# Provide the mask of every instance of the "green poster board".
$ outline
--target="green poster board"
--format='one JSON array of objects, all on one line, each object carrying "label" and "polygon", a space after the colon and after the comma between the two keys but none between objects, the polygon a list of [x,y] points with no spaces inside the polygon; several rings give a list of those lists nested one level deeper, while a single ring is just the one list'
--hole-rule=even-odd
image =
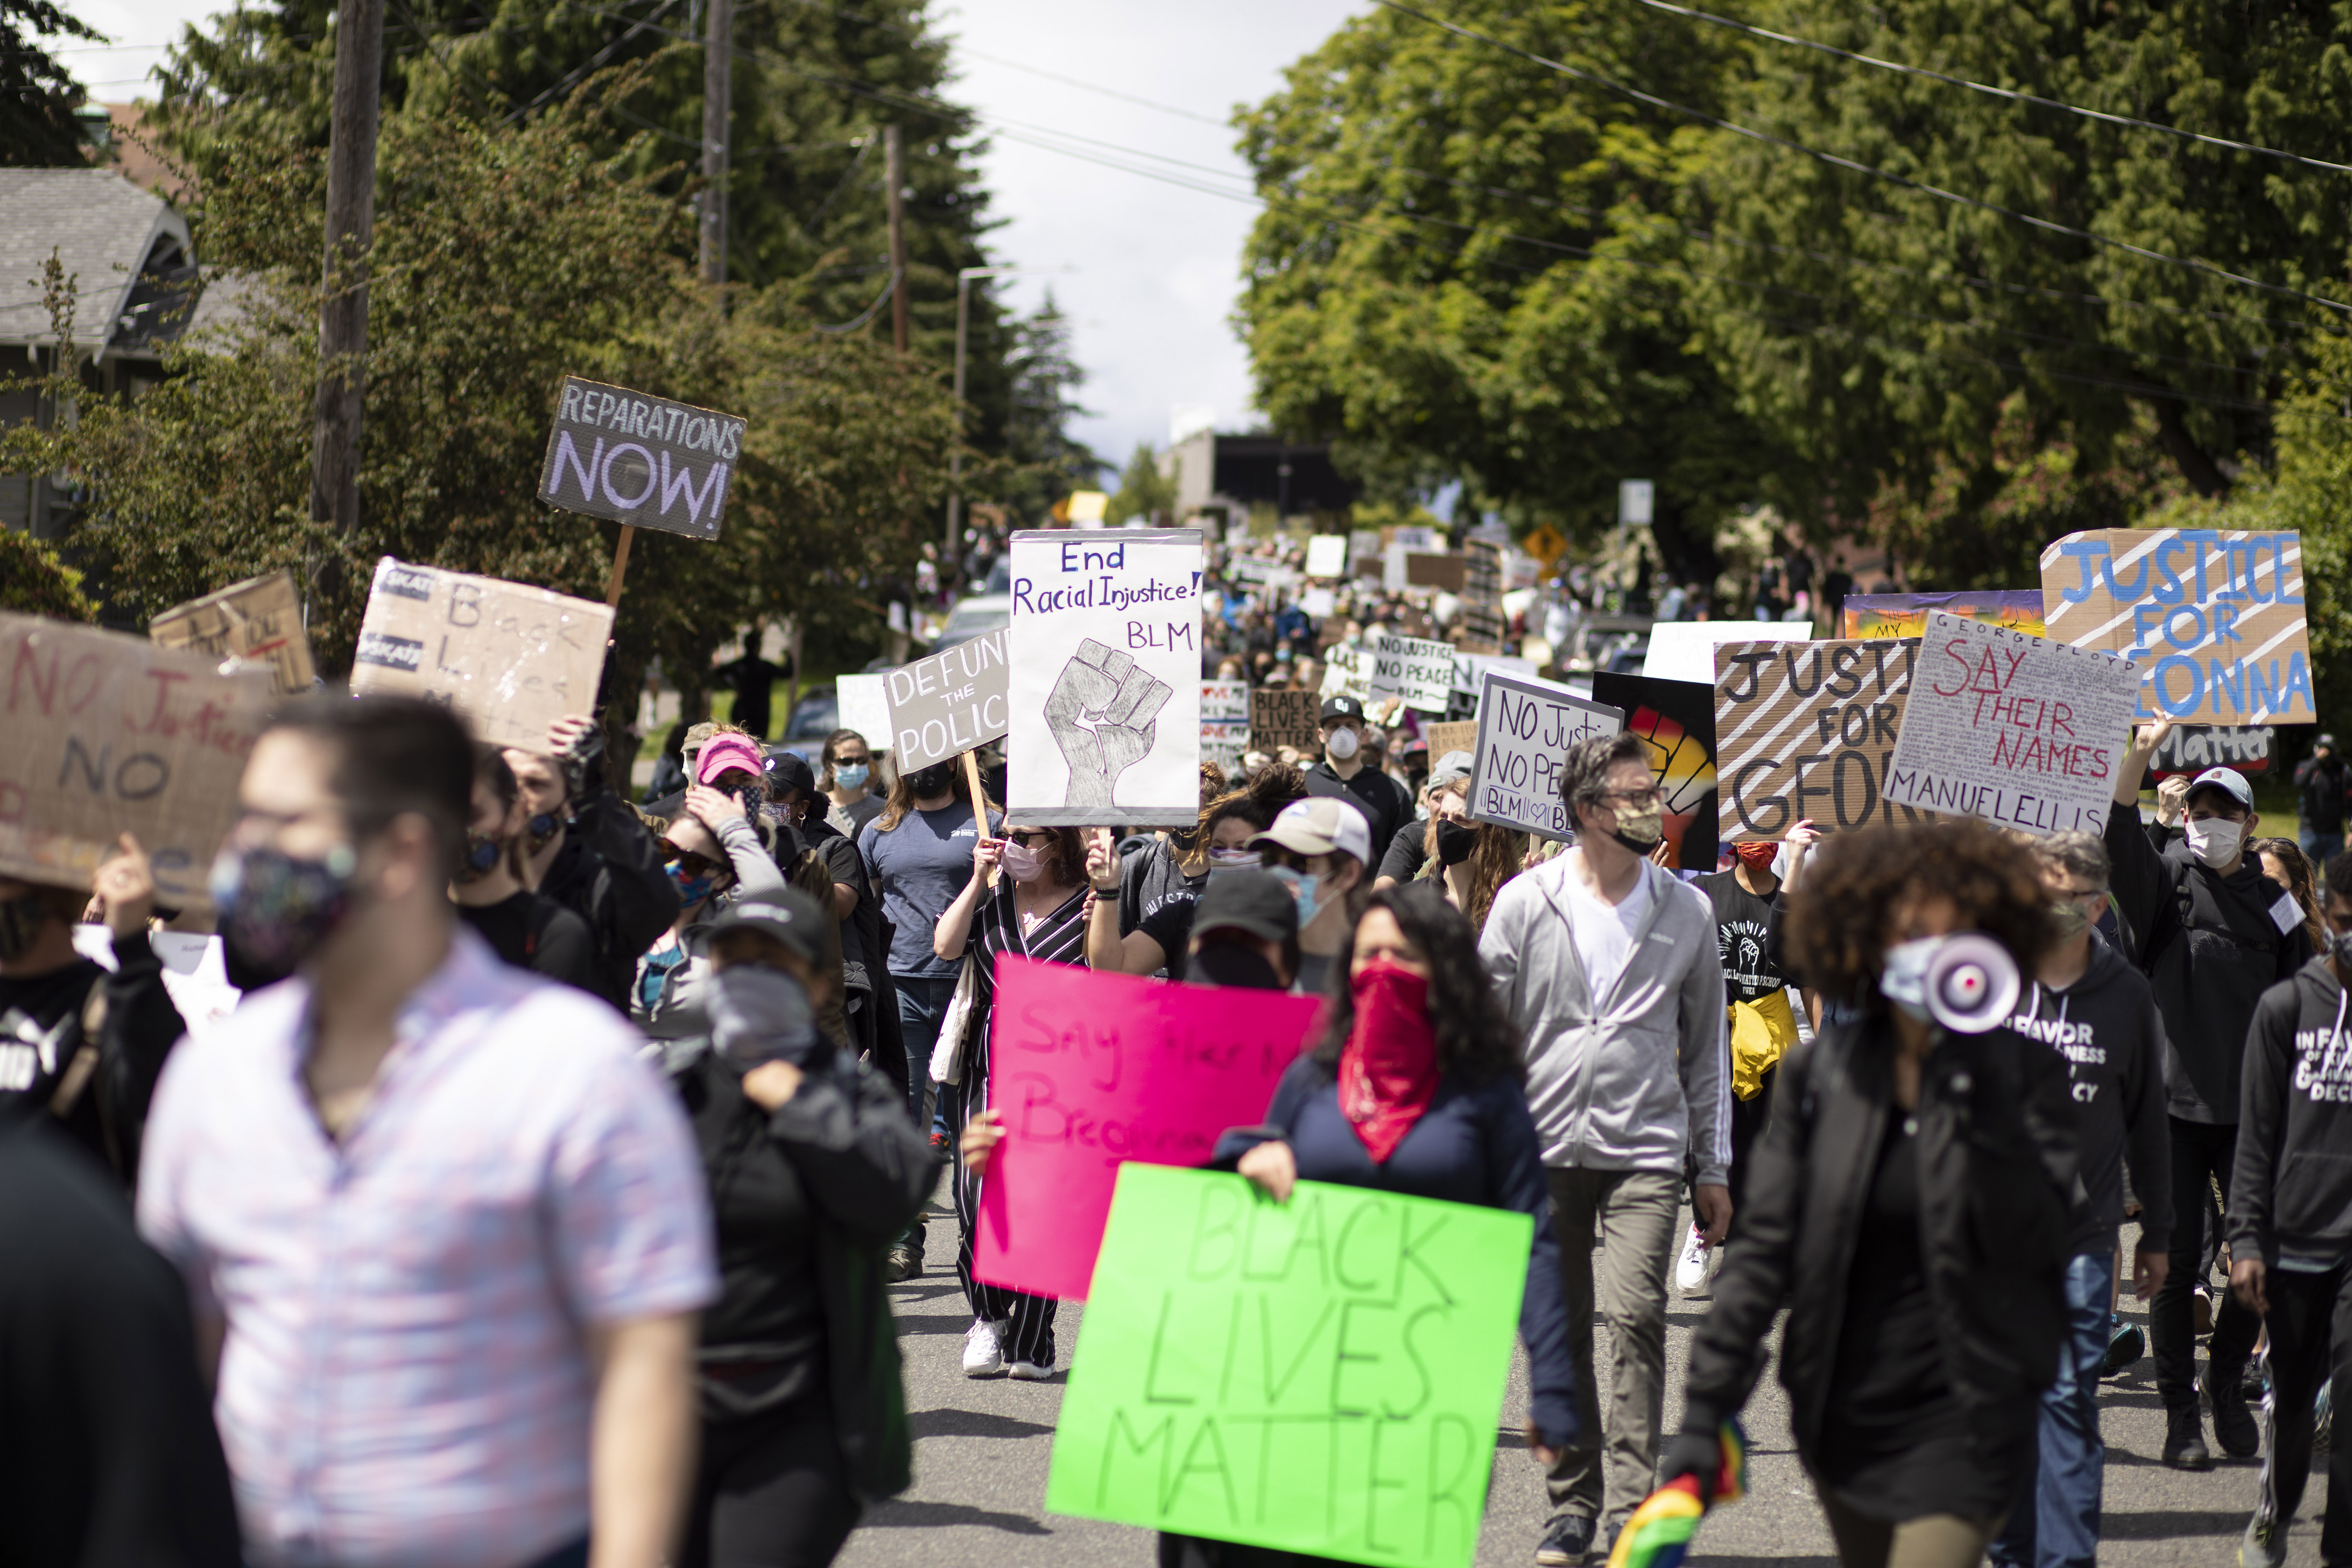
[{"label": "green poster board", "polygon": [[1056,1428],[1046,1501],[1049,1510],[1399,1568],[1465,1568],[1475,1554],[1531,1241],[1532,1221],[1524,1214],[1306,1182],[1278,1206],[1237,1175],[1132,1163],[1122,1166]]}]

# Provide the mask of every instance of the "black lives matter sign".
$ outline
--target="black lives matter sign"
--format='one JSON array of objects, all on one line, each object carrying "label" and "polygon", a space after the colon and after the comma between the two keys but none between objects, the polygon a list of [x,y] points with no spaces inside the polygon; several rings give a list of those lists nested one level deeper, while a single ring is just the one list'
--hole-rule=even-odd
[{"label": "black lives matter sign", "polygon": [[741,452],[747,422],[740,418],[573,377],[566,377],[547,449],[539,492],[540,500],[568,510],[706,540],[717,539],[726,495]]}]

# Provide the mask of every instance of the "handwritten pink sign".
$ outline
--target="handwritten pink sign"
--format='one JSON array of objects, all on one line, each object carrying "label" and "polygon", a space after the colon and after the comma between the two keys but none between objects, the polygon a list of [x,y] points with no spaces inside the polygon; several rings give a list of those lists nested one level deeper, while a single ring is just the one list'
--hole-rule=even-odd
[{"label": "handwritten pink sign", "polygon": [[1262,1121],[1279,1078],[1311,1037],[1319,1001],[1263,991],[1171,984],[1003,955],[996,962],[988,1098],[1007,1128],[977,1215],[973,1272],[987,1282],[1061,1299],[1082,1299],[1088,1290],[1120,1163],[1127,1161],[1178,1166],[1205,1165],[1224,1129]]}]

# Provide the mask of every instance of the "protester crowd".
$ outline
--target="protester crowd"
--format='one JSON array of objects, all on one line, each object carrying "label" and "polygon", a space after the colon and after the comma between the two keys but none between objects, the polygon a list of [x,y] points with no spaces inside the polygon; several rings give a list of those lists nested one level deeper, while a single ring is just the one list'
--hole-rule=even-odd
[{"label": "protester crowd", "polygon": [[[998,957],[1324,998],[1322,1019],[1257,1120],[1223,1138],[1213,1160],[1283,1203],[1302,1178],[1507,1209],[1535,1219],[1518,1324],[1532,1376],[1528,1444],[1551,1498],[1535,1562],[1554,1568],[1603,1554],[1661,1481],[1711,1488],[1776,1321],[1796,1443],[1846,1564],[2087,1564],[2100,1544],[2099,1380],[2137,1353],[2116,1312],[2126,1282],[2149,1310],[2168,1466],[2263,1456],[2246,1568],[2282,1563],[2331,1375],[2352,1355],[2351,859],[2340,851],[2347,779],[2326,738],[2302,787],[2301,843],[2265,837],[2242,773],[2168,780],[2151,824],[2137,806],[2157,724],[2125,754],[2105,832],[2032,838],[1958,822],[1729,846],[1717,868],[1670,870],[1650,748],[1632,733],[1579,742],[1561,761],[1569,844],[1469,819],[1466,752],[1430,756],[1417,719],[1339,691],[1319,700],[1319,746],[1202,764],[1195,824],[1151,833],[1006,825],[993,752],[897,773],[875,736],[832,733],[814,766],[738,721],[688,727],[667,788],[635,805],[588,716],[558,722],[539,749],[482,747],[445,707],[325,693],[287,704],[254,747],[210,890],[239,1007],[217,1031],[187,1037],[150,932],[188,927],[128,835],[83,890],[0,880],[0,1561],[30,1563],[584,1565],[824,1563],[874,1502],[908,1486],[913,1459],[887,1286],[924,1272],[928,1205],[948,1175],[969,1376],[1051,1380],[1067,1371],[1054,1301],[973,1277],[973,1223],[1005,1137],[990,1055]],[[1202,675],[1320,690],[1327,643],[1438,631],[1423,596],[1344,587],[1321,622],[1226,577]],[[1669,1426],[1664,1326],[1675,1291],[1710,1300]],[[2352,1562],[2352,1447],[2333,1447],[2323,1557]],[[1169,1534],[1161,1562],[1231,1565],[1287,1554]],[[80,955],[75,923],[103,929],[110,966]]]}]

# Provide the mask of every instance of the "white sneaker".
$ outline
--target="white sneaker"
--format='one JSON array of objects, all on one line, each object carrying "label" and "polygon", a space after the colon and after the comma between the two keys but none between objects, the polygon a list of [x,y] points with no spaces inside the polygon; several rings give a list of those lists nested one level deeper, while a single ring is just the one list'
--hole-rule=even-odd
[{"label": "white sneaker", "polygon": [[1052,1363],[1041,1363],[1015,1360],[1007,1363],[1006,1371],[1009,1379],[1024,1381],[1050,1381],[1055,1376],[1055,1368]]},{"label": "white sneaker", "polygon": [[961,1368],[967,1377],[981,1378],[1001,1375],[1006,1371],[1002,1342],[1004,1321],[991,1321],[976,1318],[967,1333]]},{"label": "white sneaker", "polygon": [[1710,1252],[1702,1229],[1694,1226],[1688,1242],[1678,1260],[1675,1272],[1676,1284],[1685,1294],[1698,1293],[1706,1289],[1709,1278]]}]

